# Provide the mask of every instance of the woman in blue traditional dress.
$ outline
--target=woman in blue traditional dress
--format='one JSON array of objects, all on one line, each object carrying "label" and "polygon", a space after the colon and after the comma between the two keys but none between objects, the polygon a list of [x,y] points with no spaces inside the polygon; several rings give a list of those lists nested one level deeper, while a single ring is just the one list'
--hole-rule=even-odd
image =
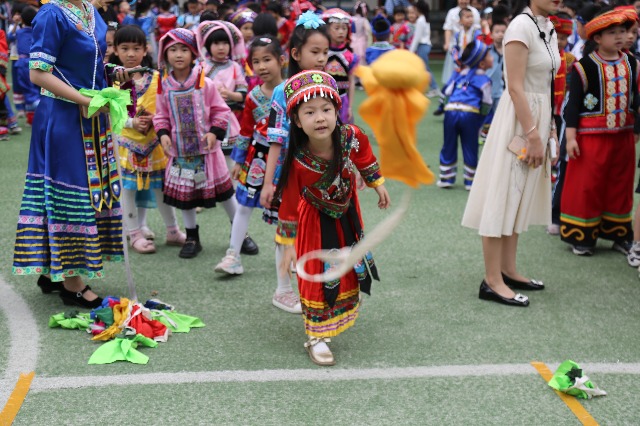
[{"label": "woman in blue traditional dress", "polygon": [[[19,216],[12,273],[19,275],[40,274],[38,284],[44,293],[59,291],[64,304],[93,308],[103,301],[83,282],[83,278],[91,279],[103,277],[103,260],[122,260],[122,221],[119,201],[120,187],[113,142],[106,111],[102,110],[90,118],[84,118],[90,99],[79,92],[81,88],[101,90],[107,86],[103,63],[107,27],[92,4],[82,0],[51,0],[38,11],[33,23],[33,41],[30,52],[29,68],[31,81],[41,88],[41,101],[35,112],[24,192]],[[101,0],[94,0],[99,7]]]}]

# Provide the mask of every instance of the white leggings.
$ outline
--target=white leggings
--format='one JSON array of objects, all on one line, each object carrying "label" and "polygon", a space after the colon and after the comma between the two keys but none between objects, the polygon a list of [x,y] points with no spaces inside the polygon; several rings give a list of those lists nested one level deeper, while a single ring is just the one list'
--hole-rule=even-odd
[{"label": "white leggings", "polygon": [[[146,218],[146,209],[142,208],[136,208],[135,198],[137,190],[132,190],[124,189],[122,192],[121,203],[123,210],[123,221],[127,232],[130,232],[138,230]],[[157,188],[153,190],[156,200],[158,209],[166,227],[173,227],[177,225],[176,217],[174,208],[168,205],[163,202],[163,194],[161,189]],[[145,213],[140,214],[141,210]]]},{"label": "white leggings", "polygon": [[[197,225],[196,216],[196,209],[182,210],[182,214],[185,228],[190,229],[195,229]],[[223,207],[228,216],[230,221],[233,221],[236,210],[237,205],[235,197],[231,197],[231,198],[225,201],[220,203]]]}]

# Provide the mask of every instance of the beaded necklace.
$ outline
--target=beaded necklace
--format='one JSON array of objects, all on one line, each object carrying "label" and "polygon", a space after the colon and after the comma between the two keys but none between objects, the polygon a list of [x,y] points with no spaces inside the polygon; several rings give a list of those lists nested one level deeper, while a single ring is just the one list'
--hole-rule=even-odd
[{"label": "beaded necklace", "polygon": [[[91,89],[95,89],[99,55],[99,45],[95,35],[95,10],[91,4],[84,0],[82,2],[82,9],[73,4],[67,0],[50,0],[50,3],[54,4],[60,8],[65,16],[78,30],[83,32],[91,38],[94,44],[95,50],[94,66],[92,80],[92,85]],[[54,67],[68,85],[73,86],[57,67]]]}]

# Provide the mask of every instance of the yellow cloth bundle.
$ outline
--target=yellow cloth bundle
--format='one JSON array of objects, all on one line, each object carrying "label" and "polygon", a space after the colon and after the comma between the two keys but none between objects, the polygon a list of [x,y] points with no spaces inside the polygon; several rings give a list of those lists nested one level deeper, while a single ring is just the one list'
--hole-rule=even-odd
[{"label": "yellow cloth bundle", "polygon": [[436,178],[426,165],[416,148],[416,127],[429,105],[429,101],[424,94],[424,89],[429,85],[429,76],[422,60],[416,55],[406,50],[394,50],[383,55],[370,66],[359,66],[355,72],[369,96],[361,105],[359,111],[364,121],[372,127],[380,149],[379,161],[383,177],[399,180],[414,188],[421,184],[432,184]]}]

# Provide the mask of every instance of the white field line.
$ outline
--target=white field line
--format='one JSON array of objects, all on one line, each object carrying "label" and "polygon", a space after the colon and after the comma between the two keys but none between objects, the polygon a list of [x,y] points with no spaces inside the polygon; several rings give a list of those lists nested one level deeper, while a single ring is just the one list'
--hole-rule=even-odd
[{"label": "white field line", "polygon": [[4,407],[21,373],[27,373],[35,371],[39,347],[39,335],[36,321],[29,307],[19,294],[0,277],[0,308],[6,319],[6,325],[10,334],[9,342],[4,342],[9,348],[7,367],[0,379],[0,408]]},{"label": "white field line", "polygon": [[[537,371],[529,364],[488,364],[484,365],[451,365],[428,367],[351,369],[328,368],[324,369],[270,370],[241,370],[135,374],[103,376],[49,377],[35,376],[31,386],[31,392],[39,392],[63,389],[75,389],[93,387],[134,385],[182,384],[189,383],[246,383],[355,380],[371,380],[375,379],[390,380],[442,377],[469,377],[523,375],[538,375]],[[628,374],[640,375],[640,363],[587,363],[582,366],[585,372],[592,377],[597,373]],[[553,372],[558,367],[558,363],[548,365]]]}]

